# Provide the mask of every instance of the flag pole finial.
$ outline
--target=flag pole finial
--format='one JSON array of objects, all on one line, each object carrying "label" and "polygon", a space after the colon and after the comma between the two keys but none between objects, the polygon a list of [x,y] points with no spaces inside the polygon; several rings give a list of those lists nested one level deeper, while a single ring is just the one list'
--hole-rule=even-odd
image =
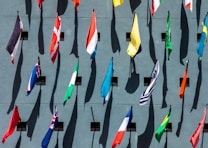
[{"label": "flag pole finial", "polygon": [[19,15],[19,10],[17,10],[17,15]]}]

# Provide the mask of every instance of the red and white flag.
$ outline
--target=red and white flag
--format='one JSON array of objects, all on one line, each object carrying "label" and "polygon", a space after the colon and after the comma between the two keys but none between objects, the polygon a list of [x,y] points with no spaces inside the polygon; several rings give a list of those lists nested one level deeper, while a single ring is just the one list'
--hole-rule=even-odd
[{"label": "red and white flag", "polygon": [[193,1],[191,0],[185,0],[185,7],[191,11],[192,11],[192,5]]},{"label": "red and white flag", "polygon": [[159,7],[162,2],[162,0],[152,0],[152,5],[151,12],[152,16],[153,16]]}]

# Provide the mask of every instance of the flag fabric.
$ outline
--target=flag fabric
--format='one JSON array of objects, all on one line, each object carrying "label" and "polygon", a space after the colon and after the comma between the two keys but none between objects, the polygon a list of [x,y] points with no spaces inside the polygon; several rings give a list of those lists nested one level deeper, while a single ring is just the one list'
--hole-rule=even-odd
[{"label": "flag fabric", "polygon": [[185,0],[185,7],[191,11],[192,11],[192,8],[193,0]]},{"label": "flag fabric", "polygon": [[199,43],[197,49],[198,57],[199,61],[202,61],[202,59],[204,47],[207,41],[207,37],[208,29],[207,31],[208,25],[208,16],[207,14],[204,18],[204,19],[202,23],[202,31]]},{"label": "flag fabric", "polygon": [[113,0],[113,6],[116,7],[122,5],[124,2],[124,0]]},{"label": "flag fabric", "polygon": [[141,94],[140,99],[140,105],[145,105],[149,99],[149,98],[152,94],[153,90],[154,91],[156,84],[157,79],[159,74],[159,69],[160,71],[159,66],[159,61],[157,61],[154,67],[151,75],[151,79],[150,83],[143,93]]},{"label": "flag fabric", "polygon": [[153,16],[162,2],[162,0],[152,0],[152,5],[151,12],[152,16]]},{"label": "flag fabric", "polygon": [[113,74],[113,57],[110,61],[107,72],[105,76],[105,78],[102,84],[101,89],[101,95],[103,98],[103,104],[104,104],[109,100],[111,89],[111,82]]},{"label": "flag fabric", "polygon": [[91,55],[91,58],[95,58],[97,47],[98,40],[98,36],[96,22],[96,14],[94,9],[93,8],[92,15],[92,16],[90,24],[88,31],[88,33],[86,39],[86,48],[87,52]]},{"label": "flag fabric", "polygon": [[165,130],[168,123],[169,123],[171,112],[171,106],[167,115],[166,115],[159,127],[156,131],[155,135],[155,139],[156,138],[159,143],[160,141],[162,136]]},{"label": "flag fabric", "polygon": [[189,61],[186,62],[186,67],[183,77],[181,85],[179,92],[179,96],[182,100],[183,99],[185,91],[186,84],[187,80],[188,72],[188,65]]},{"label": "flag fabric", "polygon": [[60,42],[61,26],[61,18],[57,15],[59,14],[56,14],[55,23],[54,22],[54,27],[52,35],[52,37],[50,45],[50,54],[51,60],[54,64],[54,60],[55,61],[59,51]]},{"label": "flag fabric", "polygon": [[190,138],[190,142],[191,142],[193,148],[197,148],[196,147],[199,141],[201,133],[202,133],[206,119],[206,115],[207,111],[205,107],[204,111],[203,116],[197,128],[194,132]]},{"label": "flag fabric", "polygon": [[170,17],[170,13],[168,10],[167,24],[166,39],[166,43],[165,41],[166,47],[166,48],[168,51],[168,61],[170,56],[170,55],[172,51],[171,35],[171,24]]},{"label": "flag fabric", "polygon": [[42,4],[44,1],[45,0],[39,0],[37,1],[38,3],[38,7],[41,8]]},{"label": "flag fabric", "polygon": [[112,143],[112,148],[113,148],[117,147],[115,146],[121,143],[126,130],[127,130],[127,129],[131,123],[132,117],[133,119],[132,107],[132,105],[126,116],[123,120],[122,124],[121,124],[119,129],[118,130],[114,139]]},{"label": "flag fabric", "polygon": [[69,100],[71,96],[74,88],[77,76],[79,67],[79,61],[77,61],[76,65],[75,65],[71,79],[66,92],[64,98],[64,103],[62,104],[66,105],[65,104],[68,100],[68,98]]},{"label": "flag fabric", "polygon": [[72,0],[74,3],[76,11],[77,9],[80,4],[80,0]]},{"label": "flag fabric", "polygon": [[18,48],[22,32],[23,28],[23,24],[21,19],[19,15],[19,13],[16,18],[16,20],[13,30],[12,34],[8,43],[6,47],[6,49],[9,53],[11,56],[11,61],[13,65],[14,63],[14,59],[16,55]]},{"label": "flag fabric", "polygon": [[55,108],[55,112],[53,116],[52,117],[51,121],[50,126],[45,136],[42,141],[42,145],[41,143],[42,148],[47,148],[51,137],[54,129],[57,125],[58,121],[58,111],[56,106]]},{"label": "flag fabric", "polygon": [[134,13],[134,16],[132,28],[130,36],[130,40],[127,50],[127,54],[132,57],[135,57],[137,53],[138,55],[139,51],[140,53],[142,49],[141,45],[141,41],[140,37],[139,28],[137,15],[138,14]]},{"label": "flag fabric", "polygon": [[28,86],[27,85],[26,91],[27,95],[29,95],[34,87],[36,83],[41,75],[40,63],[39,56],[38,59],[32,71],[29,79]]},{"label": "flag fabric", "polygon": [[16,127],[21,120],[21,118],[19,114],[18,108],[19,107],[15,106],[12,116],[10,120],[9,126],[6,133],[4,135],[2,139],[2,143],[4,143],[8,137],[12,135]]}]

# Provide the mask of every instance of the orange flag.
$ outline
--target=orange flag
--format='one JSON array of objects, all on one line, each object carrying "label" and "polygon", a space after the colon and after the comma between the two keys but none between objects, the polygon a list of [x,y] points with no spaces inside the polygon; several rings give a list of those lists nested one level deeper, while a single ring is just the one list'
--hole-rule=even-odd
[{"label": "orange flag", "polygon": [[80,3],[80,0],[72,0],[74,3],[76,11]]},{"label": "orange flag", "polygon": [[183,78],[179,92],[179,95],[181,99],[183,99],[185,91],[186,84],[187,80],[188,72],[188,65],[189,61],[187,61],[186,64],[186,68],[184,73]]}]

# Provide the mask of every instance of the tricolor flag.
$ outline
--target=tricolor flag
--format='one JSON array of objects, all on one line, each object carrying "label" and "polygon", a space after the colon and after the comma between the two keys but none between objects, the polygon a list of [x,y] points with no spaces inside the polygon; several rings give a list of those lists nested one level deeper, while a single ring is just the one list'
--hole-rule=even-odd
[{"label": "tricolor flag", "polygon": [[192,5],[193,1],[191,0],[185,0],[185,7],[191,11],[192,11]]},{"label": "tricolor flag", "polygon": [[76,11],[77,9],[80,4],[80,0],[72,0],[74,3]]},{"label": "tricolor flag", "polygon": [[187,79],[188,73],[188,65],[189,61],[190,60],[186,61],[186,67],[183,77],[181,85],[179,92],[179,97],[182,99],[184,96]]},{"label": "tricolor flag", "polygon": [[121,143],[126,130],[127,130],[127,129],[131,123],[132,117],[133,119],[132,107],[132,105],[126,116],[123,120],[122,125],[121,123],[120,127],[117,132],[112,144],[112,148],[113,148],[117,147],[115,146]]},{"label": "tricolor flag", "polygon": [[166,47],[166,48],[168,51],[168,61],[170,56],[170,55],[172,51],[171,35],[171,26],[170,17],[170,13],[168,10],[167,24],[166,39],[166,43],[165,41]]},{"label": "tricolor flag", "polygon": [[113,58],[112,58],[109,64],[107,72],[105,76],[105,78],[102,84],[101,89],[101,96],[102,96],[104,100],[103,99],[103,104],[104,104],[109,100],[111,89],[111,82],[113,74]]},{"label": "tricolor flag", "polygon": [[41,74],[40,63],[39,56],[38,59],[31,73],[28,84],[26,91],[27,95],[29,95],[34,87],[39,78]]},{"label": "tricolor flag", "polygon": [[4,143],[8,137],[12,135],[16,127],[21,120],[21,118],[19,114],[18,108],[19,107],[15,106],[12,116],[10,120],[9,126],[6,133],[4,135],[2,139],[2,143]]},{"label": "tricolor flag", "polygon": [[38,4],[38,6],[41,10],[42,2],[43,4],[44,0],[38,0],[37,2]]},{"label": "tricolor flag", "polygon": [[169,123],[171,112],[171,106],[167,115],[166,115],[158,129],[156,130],[155,137],[156,138],[159,143],[160,141],[162,136],[165,130],[168,123]]},{"label": "tricolor flag", "polygon": [[79,65],[79,61],[77,61],[76,65],[75,65],[71,79],[66,92],[64,98],[64,103],[62,104],[66,105],[65,104],[68,100],[68,98],[69,100],[71,96],[75,85],[76,80],[78,73]]},{"label": "tricolor flag", "polygon": [[123,4],[124,2],[124,0],[113,0],[113,4],[114,8],[118,6]]},{"label": "tricolor flag", "polygon": [[153,16],[162,2],[162,0],[152,0],[152,5],[151,12],[152,16]]},{"label": "tricolor flag", "polygon": [[42,148],[47,148],[51,137],[54,129],[57,125],[58,121],[58,111],[56,106],[55,108],[55,112],[53,116],[52,117],[51,121],[50,126],[45,136],[42,141],[42,145],[41,143]]},{"label": "tricolor flag", "polygon": [[208,25],[208,16],[207,14],[204,18],[203,22],[202,23],[202,31],[199,44],[198,45],[197,51],[198,55],[199,62],[200,61],[202,61],[202,59],[204,47],[207,41],[207,37],[208,29],[207,31]]},{"label": "tricolor flag", "polygon": [[127,50],[127,54],[132,57],[136,56],[137,53],[138,55],[139,51],[140,53],[142,49],[141,45],[141,41],[140,37],[139,28],[138,22],[137,15],[138,14],[134,13],[134,16],[132,28],[130,36],[130,40]]},{"label": "tricolor flag", "polygon": [[18,48],[18,47],[20,40],[23,28],[23,24],[21,19],[19,15],[19,13],[16,18],[15,26],[14,26],[12,34],[8,43],[6,49],[9,53],[11,56],[11,61],[13,65],[14,63],[14,59],[16,55]]},{"label": "tricolor flag", "polygon": [[200,136],[203,130],[206,119],[206,116],[207,110],[205,107],[204,111],[203,116],[197,128],[194,132],[190,138],[190,142],[191,142],[193,148],[197,148],[196,147],[199,141]]},{"label": "tricolor flag", "polygon": [[56,17],[54,27],[52,35],[52,39],[50,45],[50,54],[51,60],[54,64],[54,60],[55,61],[59,51],[60,42],[61,26],[61,19],[58,15],[58,14],[57,12]]},{"label": "tricolor flag", "polygon": [[92,16],[90,24],[88,31],[88,33],[86,39],[86,48],[87,52],[91,55],[91,58],[95,58],[97,48],[98,38],[97,30],[96,21],[96,14],[94,9],[93,8],[92,15]]},{"label": "tricolor flag", "polygon": [[141,94],[140,99],[140,105],[145,105],[149,99],[149,98],[152,94],[152,93],[155,88],[157,79],[159,74],[159,69],[160,71],[159,66],[159,61],[157,61],[153,69],[151,76],[151,81],[150,83],[144,92]]}]

